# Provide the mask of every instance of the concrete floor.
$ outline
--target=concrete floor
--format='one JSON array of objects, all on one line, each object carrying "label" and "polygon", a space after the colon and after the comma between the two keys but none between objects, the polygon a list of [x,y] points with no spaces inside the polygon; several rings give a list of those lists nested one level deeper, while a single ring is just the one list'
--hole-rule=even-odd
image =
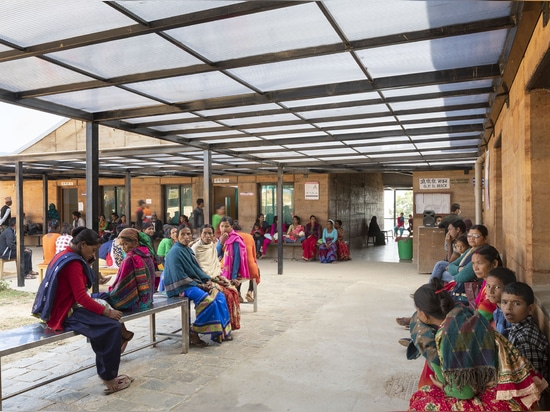
[{"label": "concrete floor", "polygon": [[[241,305],[241,329],[234,332],[234,341],[219,345],[211,342],[207,348],[192,348],[187,355],[180,354],[178,341],[170,341],[123,356],[119,372],[135,377],[134,383],[126,390],[107,396],[103,395],[103,387],[93,368],[3,401],[4,410],[56,411],[60,410],[91,411],[131,410],[138,411],[168,410],[273,411],[385,411],[407,410],[410,394],[415,391],[423,360],[407,361],[404,348],[396,342],[409,333],[394,322],[395,317],[409,315],[414,309],[409,294],[428,280],[428,275],[419,275],[412,262],[399,262],[396,243],[390,241],[388,245],[352,251],[353,261],[326,265],[314,262],[284,260],[284,275],[277,275],[277,263],[272,260],[260,260],[262,280],[259,286],[259,311],[254,313],[251,305]],[[77,337],[52,346],[46,346],[25,358],[12,361],[7,357],[3,359],[2,380],[4,396],[32,383],[49,379],[61,371],[70,371],[82,366],[93,364],[93,352],[83,337]],[[128,323],[128,328],[136,332],[135,343],[147,342],[149,325],[145,318]],[[178,315],[169,311],[158,315],[158,328],[177,329]],[[36,291],[37,281],[30,280],[24,289]]]}]

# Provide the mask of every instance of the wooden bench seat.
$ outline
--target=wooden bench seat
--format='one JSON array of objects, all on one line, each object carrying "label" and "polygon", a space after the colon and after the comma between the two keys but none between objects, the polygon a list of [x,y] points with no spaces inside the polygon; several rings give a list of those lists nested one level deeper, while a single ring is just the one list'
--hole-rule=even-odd
[{"label": "wooden bench seat", "polygon": [[[137,347],[127,353],[133,352],[151,346],[155,346],[157,342],[157,336],[163,336],[167,339],[181,339],[182,343],[181,353],[188,354],[189,346],[189,301],[187,297],[168,298],[160,294],[155,294],[153,305],[146,309],[124,313],[121,322],[126,322],[149,315],[150,343]],[[4,396],[2,392],[1,363],[2,357],[73,337],[79,335],[72,331],[53,331],[41,323],[35,323],[10,330],[0,331],[0,411],[2,407],[2,401],[25,392],[71,375],[75,372],[69,372],[17,392]],[[175,308],[181,308],[181,331],[166,333],[156,332],[156,313]],[[90,355],[94,356],[93,352],[90,347]]]},{"label": "wooden bench seat", "polygon": [[35,234],[31,235],[24,235],[23,244],[26,246],[41,246],[42,236],[43,238],[44,234]]},{"label": "wooden bench seat", "polygon": [[0,281],[3,277],[4,271],[4,263],[7,262],[16,262],[16,259],[12,259],[8,260],[0,259]]}]

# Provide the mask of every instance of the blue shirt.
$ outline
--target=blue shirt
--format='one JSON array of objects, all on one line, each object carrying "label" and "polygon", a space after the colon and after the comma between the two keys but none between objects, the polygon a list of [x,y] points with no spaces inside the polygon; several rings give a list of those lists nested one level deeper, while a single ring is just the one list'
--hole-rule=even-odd
[{"label": "blue shirt", "polygon": [[500,307],[497,306],[497,307],[493,313],[493,319],[495,322],[496,330],[505,337],[508,338],[508,336],[510,329],[512,325],[511,323],[507,321]]}]

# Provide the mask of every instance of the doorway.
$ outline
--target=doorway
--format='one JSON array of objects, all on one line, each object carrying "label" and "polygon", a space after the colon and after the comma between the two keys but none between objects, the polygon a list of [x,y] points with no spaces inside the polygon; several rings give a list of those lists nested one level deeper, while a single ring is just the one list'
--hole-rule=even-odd
[{"label": "doorway", "polygon": [[216,205],[221,204],[225,205],[226,212],[226,216],[230,217],[234,220],[238,220],[238,188],[233,186],[213,186],[213,213],[215,213],[215,209]]},{"label": "doorway", "polygon": [[61,212],[62,222],[72,223],[72,213],[78,210],[78,189],[74,188],[63,188],[62,191],[62,203]]}]

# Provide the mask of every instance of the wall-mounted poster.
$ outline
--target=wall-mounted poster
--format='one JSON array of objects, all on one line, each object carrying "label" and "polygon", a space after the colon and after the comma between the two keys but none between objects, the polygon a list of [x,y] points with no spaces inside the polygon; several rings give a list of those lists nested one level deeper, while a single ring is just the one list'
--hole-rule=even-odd
[{"label": "wall-mounted poster", "polygon": [[319,200],[319,182],[306,182],[305,185],[305,200]]},{"label": "wall-mounted poster", "polygon": [[433,210],[437,214],[449,214],[451,205],[451,195],[447,193],[416,193],[415,196],[415,214],[423,214],[424,210]]}]

